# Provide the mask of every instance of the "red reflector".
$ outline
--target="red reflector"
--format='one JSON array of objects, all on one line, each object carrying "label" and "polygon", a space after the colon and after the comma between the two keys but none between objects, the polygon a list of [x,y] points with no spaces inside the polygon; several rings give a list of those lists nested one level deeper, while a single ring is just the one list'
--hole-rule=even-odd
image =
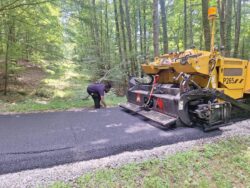
[{"label": "red reflector", "polygon": [[156,104],[157,104],[157,108],[161,109],[162,111],[164,107],[164,103],[163,100],[158,98]]},{"label": "red reflector", "polygon": [[137,94],[136,98],[136,102],[140,103],[141,101],[141,95],[139,94]]}]

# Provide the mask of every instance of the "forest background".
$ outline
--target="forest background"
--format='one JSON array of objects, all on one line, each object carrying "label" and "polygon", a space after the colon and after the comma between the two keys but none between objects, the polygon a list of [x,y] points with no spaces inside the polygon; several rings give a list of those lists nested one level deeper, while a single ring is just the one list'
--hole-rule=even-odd
[{"label": "forest background", "polygon": [[[155,56],[174,51],[183,51],[194,46],[198,49],[209,50],[210,46],[210,28],[207,16],[208,0],[80,0],[0,0],[0,111],[26,111],[60,109],[65,109],[76,107],[91,106],[91,100],[82,101],[87,84],[91,82],[98,82],[108,80],[113,82],[114,90],[109,94],[107,99],[110,105],[125,101],[124,97],[116,97],[125,95],[126,81],[129,76],[141,76],[140,65],[147,61],[152,61]],[[250,59],[250,0],[217,0],[218,11],[216,44],[219,48],[225,46],[224,55],[232,57]]]}]

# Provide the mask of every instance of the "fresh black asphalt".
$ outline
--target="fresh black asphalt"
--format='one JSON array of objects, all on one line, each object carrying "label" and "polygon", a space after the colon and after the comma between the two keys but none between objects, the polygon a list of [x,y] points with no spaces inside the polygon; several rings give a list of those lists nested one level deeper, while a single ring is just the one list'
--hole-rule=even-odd
[{"label": "fresh black asphalt", "polygon": [[129,151],[150,149],[157,146],[168,145],[182,141],[193,140],[205,137],[212,137],[221,134],[220,130],[206,133],[197,128],[162,129],[150,122],[145,121],[144,119],[135,115],[127,113],[117,107],[108,109],[73,111],[46,113],[40,113],[16,115],[0,115],[0,174],[4,174],[8,173],[37,168],[44,168],[61,164],[69,163],[78,161],[94,159]]}]

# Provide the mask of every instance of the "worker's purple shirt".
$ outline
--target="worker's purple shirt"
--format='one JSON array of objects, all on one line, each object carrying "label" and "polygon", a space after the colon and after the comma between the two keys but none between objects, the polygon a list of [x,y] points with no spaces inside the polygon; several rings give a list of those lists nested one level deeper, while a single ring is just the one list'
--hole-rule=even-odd
[{"label": "worker's purple shirt", "polygon": [[104,96],[105,89],[105,85],[104,84],[100,84],[96,83],[97,84],[90,84],[87,89],[88,92],[93,93],[91,92],[95,93],[99,93],[100,96]]}]

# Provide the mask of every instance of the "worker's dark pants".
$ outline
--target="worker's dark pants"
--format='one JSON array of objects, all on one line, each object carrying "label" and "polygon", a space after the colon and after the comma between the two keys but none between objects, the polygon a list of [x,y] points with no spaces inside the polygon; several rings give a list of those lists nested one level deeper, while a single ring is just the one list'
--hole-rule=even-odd
[{"label": "worker's dark pants", "polygon": [[99,94],[100,93],[98,93],[87,91],[89,95],[91,95],[94,101],[95,107],[97,109],[101,107],[100,103],[101,99],[101,98]]}]

